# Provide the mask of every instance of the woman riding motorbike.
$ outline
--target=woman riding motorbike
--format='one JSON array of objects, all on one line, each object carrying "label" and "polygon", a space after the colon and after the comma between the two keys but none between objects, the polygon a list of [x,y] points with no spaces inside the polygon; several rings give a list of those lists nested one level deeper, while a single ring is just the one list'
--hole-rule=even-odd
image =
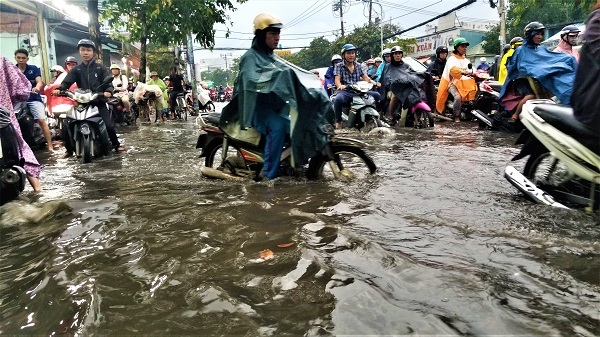
[{"label": "woman riding motorbike", "polygon": [[453,110],[455,122],[459,122],[461,113],[462,102],[465,102],[473,100],[477,91],[477,86],[475,80],[471,77],[472,73],[468,66],[470,62],[466,57],[466,52],[469,45],[468,41],[464,38],[457,38],[454,42],[454,50],[448,59],[441,78],[436,100],[436,108],[439,113],[443,114],[447,98],[449,92],[454,98]]}]

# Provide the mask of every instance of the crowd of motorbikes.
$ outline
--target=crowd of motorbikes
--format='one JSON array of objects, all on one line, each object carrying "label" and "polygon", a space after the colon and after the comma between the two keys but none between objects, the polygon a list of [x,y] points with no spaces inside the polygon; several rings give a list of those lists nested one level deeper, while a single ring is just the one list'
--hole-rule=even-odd
[{"label": "crowd of motorbikes", "polygon": [[[574,119],[572,109],[540,96],[526,103],[520,116],[520,129],[507,122],[513,111],[506,111],[498,101],[501,85],[489,78],[486,72],[474,71],[473,77],[478,85],[474,100],[463,103],[461,119],[476,121],[481,128],[497,130],[523,131],[517,143],[523,145],[521,152],[513,160],[528,157],[522,174],[510,165],[505,170],[505,178],[533,201],[559,207],[582,206],[591,211],[598,210],[600,202],[600,140],[598,133]],[[215,111],[213,100],[218,102],[231,100],[231,93],[220,93],[216,90],[195,106],[190,92],[177,98],[178,111],[185,111],[183,116],[198,115],[197,123],[201,130],[196,145],[204,159],[203,174],[212,178],[233,179],[257,178],[262,166],[264,141],[248,141],[262,138],[254,131],[248,130],[239,138],[228,137],[219,127],[219,113]],[[106,127],[95,106],[90,104],[99,96],[100,88],[95,92],[76,90],[62,93],[74,103],[60,114],[59,120],[48,118],[53,137],[61,135],[66,147],[85,163],[89,163],[93,158],[107,154],[111,146]],[[337,135],[332,127],[328,131],[328,142],[322,152],[299,169],[291,166],[291,148],[285,149],[280,170],[283,175],[303,175],[310,180],[329,176],[333,179],[351,179],[363,174],[368,175],[375,172],[376,166],[365,150],[366,143]],[[0,188],[2,192],[0,204],[13,199],[23,190],[26,177],[18,158],[19,148],[10,139],[10,122],[0,110]],[[366,131],[389,126],[395,121],[383,118],[373,97],[368,94],[372,87],[364,81],[346,88],[356,94],[350,104],[342,110],[343,127]],[[113,122],[124,125],[135,125],[139,119],[151,121],[156,117],[156,100],[161,98],[159,93],[149,90],[137,99],[131,99],[131,109],[126,112],[120,99],[109,98],[108,104]],[[403,125],[423,129],[434,127],[434,119],[447,120],[453,115],[451,98],[441,115],[432,112],[431,105],[423,94],[424,100],[405,110]],[[40,148],[45,141],[41,130],[25,104],[14,107],[25,141],[34,149]],[[528,79],[533,88],[539,84],[533,79]],[[108,85],[113,78],[107,78],[102,85]],[[399,121],[400,111],[395,114]]]}]

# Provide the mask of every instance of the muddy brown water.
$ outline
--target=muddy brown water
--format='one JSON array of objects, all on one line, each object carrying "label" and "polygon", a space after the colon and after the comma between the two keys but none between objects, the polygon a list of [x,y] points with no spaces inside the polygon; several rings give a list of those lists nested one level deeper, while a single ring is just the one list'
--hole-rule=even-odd
[{"label": "muddy brown water", "polygon": [[600,228],[598,216],[535,205],[525,200],[502,177],[503,168],[519,150],[513,143],[517,135],[477,130],[471,123],[437,125],[434,130],[397,129],[395,136],[348,134],[371,144],[369,150],[380,170],[367,180],[350,183],[281,179],[272,184],[223,182],[205,179],[199,173],[201,163],[194,147],[198,131],[193,121],[118,129],[128,153],[105,157],[85,166],[75,160],[40,154],[44,192],[37,196],[30,193],[4,207],[0,220],[0,335],[163,336],[238,336],[453,335],[600,336]]}]

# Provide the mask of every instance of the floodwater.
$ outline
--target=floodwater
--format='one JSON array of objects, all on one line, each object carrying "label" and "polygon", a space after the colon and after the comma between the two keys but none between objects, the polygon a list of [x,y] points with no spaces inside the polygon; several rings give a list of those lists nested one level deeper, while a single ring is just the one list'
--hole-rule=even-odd
[{"label": "floodwater", "polygon": [[83,165],[74,160],[40,154],[44,192],[39,195],[28,194],[4,207],[0,219],[0,335],[165,336],[332,336],[354,335],[475,336],[502,335],[537,336],[600,336],[600,226],[598,217],[529,203],[502,177],[504,167],[519,148],[513,145],[516,135],[478,130],[472,123],[438,124],[434,130],[397,129],[395,136],[349,134],[370,144],[369,151],[380,169],[372,178],[350,184],[338,182],[312,182],[284,179],[269,183],[235,183],[204,179],[199,173],[201,165],[195,145],[198,130],[193,121],[119,128],[119,135],[128,150]]}]

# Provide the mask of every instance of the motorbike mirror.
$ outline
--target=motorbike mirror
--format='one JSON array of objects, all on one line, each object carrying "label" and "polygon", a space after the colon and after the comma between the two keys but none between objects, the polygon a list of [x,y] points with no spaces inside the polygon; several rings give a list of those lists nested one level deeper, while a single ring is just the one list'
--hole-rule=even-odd
[{"label": "motorbike mirror", "polygon": [[467,68],[471,70],[473,67],[473,66],[470,62],[467,67],[469,67]]}]

